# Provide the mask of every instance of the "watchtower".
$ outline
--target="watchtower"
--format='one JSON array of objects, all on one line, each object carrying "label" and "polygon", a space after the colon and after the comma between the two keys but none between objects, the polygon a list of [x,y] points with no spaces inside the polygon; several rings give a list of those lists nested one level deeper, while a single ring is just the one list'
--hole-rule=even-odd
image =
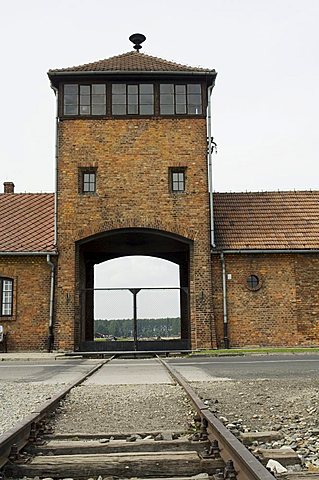
[{"label": "watchtower", "polygon": [[57,99],[57,163],[56,210],[57,241],[59,256],[57,273],[55,337],[57,348],[76,349],[93,338],[93,269],[95,264],[125,255],[149,255],[173,261],[180,266],[181,304],[182,319],[181,338],[185,345],[203,348],[216,346],[212,301],[210,214],[207,167],[207,104],[216,75],[216,71],[190,67],[141,53],[141,43],[146,38],[138,34],[131,37],[135,50],[114,57],[75,67],[50,70],[48,74]]}]

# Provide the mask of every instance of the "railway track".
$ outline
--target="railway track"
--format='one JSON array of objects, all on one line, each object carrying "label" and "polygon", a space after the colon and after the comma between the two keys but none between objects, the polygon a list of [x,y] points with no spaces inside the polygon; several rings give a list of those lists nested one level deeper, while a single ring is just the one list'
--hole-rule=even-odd
[{"label": "railway track", "polygon": [[[134,432],[130,435],[109,432],[107,436],[103,433],[75,435],[71,433],[55,434],[51,431],[50,420],[61,401],[74,387],[79,385],[112,359],[102,362],[61,392],[15,427],[0,437],[0,464],[2,479],[39,478],[61,479],[70,478],[75,479],[118,478],[160,478],[185,480],[198,476],[203,479],[264,480],[271,480],[275,478],[251,452],[213,415],[184,378],[170,365],[159,357],[157,358],[161,365],[185,391],[194,408],[198,429],[191,435],[184,432],[156,431]],[[305,474],[292,474],[279,477],[289,480],[305,479]],[[307,479],[319,480],[319,475],[307,475]]]}]

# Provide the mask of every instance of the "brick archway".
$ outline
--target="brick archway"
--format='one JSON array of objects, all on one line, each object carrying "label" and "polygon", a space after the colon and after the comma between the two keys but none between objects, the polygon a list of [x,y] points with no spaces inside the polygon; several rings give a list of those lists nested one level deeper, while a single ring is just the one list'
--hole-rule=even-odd
[{"label": "brick archway", "polygon": [[[192,251],[192,240],[173,233],[160,230],[138,227],[140,228],[126,228],[111,230],[82,239],[76,244],[77,268],[77,289],[79,304],[79,311],[75,321],[76,331],[79,331],[79,337],[76,342],[81,350],[101,348],[101,344],[93,344],[94,328],[94,265],[116,258],[133,255],[144,255],[156,257],[176,263],[179,267],[180,282],[181,344],[185,348],[189,348],[191,343],[190,298]],[[165,349],[169,348],[166,343]]]}]

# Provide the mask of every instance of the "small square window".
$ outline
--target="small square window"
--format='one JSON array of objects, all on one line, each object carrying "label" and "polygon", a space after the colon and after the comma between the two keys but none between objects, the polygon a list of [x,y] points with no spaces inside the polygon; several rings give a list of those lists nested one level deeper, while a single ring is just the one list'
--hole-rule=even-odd
[{"label": "small square window", "polygon": [[80,169],[80,193],[87,194],[92,194],[96,192],[96,170],[92,169]]},{"label": "small square window", "polygon": [[184,192],[185,190],[185,169],[183,168],[184,169],[178,168],[180,169],[170,169],[170,187],[172,192],[175,193]]}]

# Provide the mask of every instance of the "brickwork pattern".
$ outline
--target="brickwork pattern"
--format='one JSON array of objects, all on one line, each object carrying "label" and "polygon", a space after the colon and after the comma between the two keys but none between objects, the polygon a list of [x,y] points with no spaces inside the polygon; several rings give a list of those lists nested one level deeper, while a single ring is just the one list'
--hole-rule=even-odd
[{"label": "brickwork pattern", "polygon": [[[211,277],[209,231],[209,209],[206,166],[206,119],[138,119],[95,120],[69,120],[60,122],[59,133],[58,216],[58,238],[59,260],[57,294],[57,329],[58,347],[71,350],[75,347],[79,319],[74,320],[79,307],[77,292],[79,285],[76,242],[82,239],[118,228],[141,227],[175,233],[193,241],[191,256],[190,288],[191,334],[193,347],[210,347],[215,344],[211,299]],[[97,194],[89,195],[79,193],[79,169],[86,167],[97,168]],[[186,167],[186,193],[172,194],[169,187],[169,167]]]},{"label": "brickwork pattern", "polygon": [[[227,281],[227,298],[230,347],[243,346],[312,346],[319,345],[319,282],[318,278],[319,264],[319,254],[314,254],[225,254],[226,273],[231,274],[231,279]],[[223,320],[222,275],[220,256],[214,255],[212,264],[213,276],[213,303],[217,332],[217,342],[219,346],[223,346]],[[256,291],[248,290],[246,280],[249,275],[256,275],[261,279],[262,285],[260,289]]]},{"label": "brickwork pattern", "polygon": [[13,303],[13,317],[0,317],[0,324],[2,324],[6,333],[8,333],[8,351],[32,351],[47,350],[48,345],[47,341],[48,337],[49,321],[50,289],[50,280],[51,270],[46,261],[46,256],[10,256],[0,257],[0,276],[10,277],[14,280]]}]

